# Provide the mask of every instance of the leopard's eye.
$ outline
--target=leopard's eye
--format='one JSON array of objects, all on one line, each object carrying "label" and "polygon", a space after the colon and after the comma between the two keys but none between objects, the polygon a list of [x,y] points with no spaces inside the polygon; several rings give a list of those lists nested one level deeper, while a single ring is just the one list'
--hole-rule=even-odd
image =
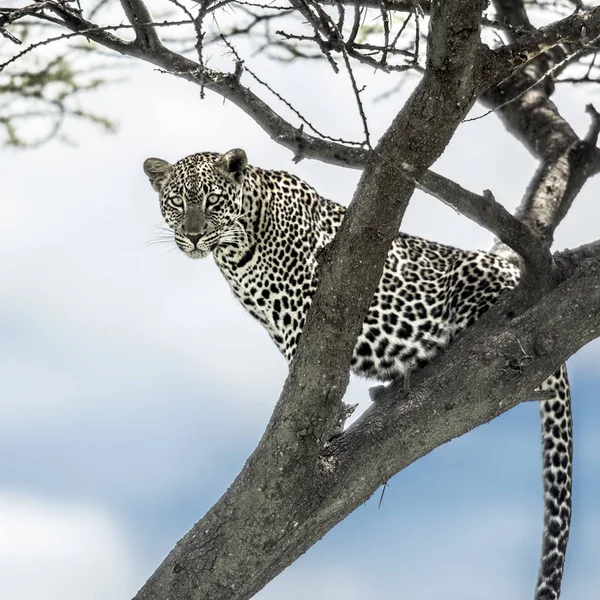
[{"label": "leopard's eye", "polygon": [[177,196],[167,199],[167,204],[171,207],[180,210],[183,208],[183,200],[180,196]]},{"label": "leopard's eye", "polygon": [[222,199],[220,194],[216,193],[212,193],[207,196],[206,201],[206,207],[209,208],[213,208],[217,206],[221,201]]}]

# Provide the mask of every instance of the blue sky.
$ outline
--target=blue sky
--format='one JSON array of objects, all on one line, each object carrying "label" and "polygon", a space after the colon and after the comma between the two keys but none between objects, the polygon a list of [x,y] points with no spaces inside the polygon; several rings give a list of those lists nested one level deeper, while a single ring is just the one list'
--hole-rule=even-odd
[{"label": "blue sky", "polygon": [[[120,121],[120,134],[108,137],[85,125],[74,131],[79,147],[51,144],[37,151],[3,151],[0,238],[0,510],[0,579],[0,597],[24,600],[115,600],[130,598],[173,545],[226,489],[261,435],[286,374],[286,364],[268,338],[236,302],[211,260],[191,262],[175,251],[145,245],[153,225],[160,221],[157,200],[140,167],[151,154],[174,160],[193,152],[245,147],[252,163],[269,168],[284,168],[301,175],[324,194],[347,204],[359,174],[306,160],[297,165],[236,107],[210,96],[200,103],[197,89],[147,68],[132,71],[130,81],[90,98],[97,108]],[[530,597],[536,575],[541,531],[541,475],[537,407],[529,403],[430,454],[391,480],[380,509],[377,494],[256,596],[260,600],[317,598],[355,600],[371,597],[478,600]],[[575,478],[573,527],[565,579],[565,600],[590,597],[600,584],[598,572],[600,521],[597,499],[600,489],[600,418],[598,357],[600,345],[591,344],[571,361],[575,417]],[[436,169],[476,192],[488,187],[509,209],[515,206],[536,163],[492,116],[462,125]],[[463,247],[490,247],[489,235],[433,199],[416,193],[404,222],[404,230]],[[337,130],[360,127],[351,107],[331,101],[346,91],[344,81],[331,82],[327,70],[311,69],[313,85],[329,85],[330,101],[305,93],[302,78],[285,77],[275,66],[272,79],[310,115]],[[598,239],[598,179],[587,185],[557,236],[557,249]],[[588,126],[583,106],[593,98],[580,88],[572,95],[557,93],[558,105],[582,134]],[[395,108],[390,104],[371,106],[373,132],[380,133]],[[366,405],[367,382],[353,381],[348,399]],[[370,74],[364,74],[374,97],[388,85]],[[44,584],[27,573],[44,573]]]}]

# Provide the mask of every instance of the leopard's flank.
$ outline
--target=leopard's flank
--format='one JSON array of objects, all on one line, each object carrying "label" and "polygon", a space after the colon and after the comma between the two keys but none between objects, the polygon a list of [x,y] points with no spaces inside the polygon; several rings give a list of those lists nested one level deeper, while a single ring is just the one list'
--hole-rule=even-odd
[{"label": "leopard's flank", "polygon": [[[160,199],[161,212],[179,248],[190,258],[203,258],[211,253],[238,300],[262,323],[288,362],[293,358],[316,287],[316,255],[333,239],[343,218],[346,208],[319,195],[310,185],[292,174],[248,166],[245,151],[236,148],[224,154],[198,153],[172,164],[157,158],[146,159],[143,167]],[[389,252],[378,289],[373,298],[353,354],[351,370],[358,375],[383,381],[406,376],[429,362],[445,348],[455,336],[478,319],[495,302],[502,291],[517,285],[520,271],[500,257],[483,252],[461,250],[399,233]],[[544,502],[544,530],[541,562],[535,596],[535,600],[555,600],[559,598],[570,523],[572,450],[571,405],[566,371],[563,365],[539,387],[553,395],[540,403],[542,426]]]}]

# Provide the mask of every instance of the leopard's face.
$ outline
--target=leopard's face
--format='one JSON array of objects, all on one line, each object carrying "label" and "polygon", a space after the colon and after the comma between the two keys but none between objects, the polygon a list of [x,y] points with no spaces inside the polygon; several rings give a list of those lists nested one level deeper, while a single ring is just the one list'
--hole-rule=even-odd
[{"label": "leopard's face", "polygon": [[247,163],[246,153],[242,150],[236,149],[223,154],[205,153],[189,156],[172,165],[163,159],[149,158],[144,163],[144,169],[153,187],[159,194],[161,212],[166,223],[173,232],[176,244],[189,258],[203,258],[220,246],[238,246],[247,241],[246,233],[239,219],[242,215],[242,186]]}]

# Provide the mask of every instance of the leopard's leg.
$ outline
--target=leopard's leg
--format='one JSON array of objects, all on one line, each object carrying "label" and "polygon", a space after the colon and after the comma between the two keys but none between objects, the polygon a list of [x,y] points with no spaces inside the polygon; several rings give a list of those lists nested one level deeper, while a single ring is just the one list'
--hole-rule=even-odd
[{"label": "leopard's leg", "polygon": [[535,596],[535,600],[559,600],[566,551],[570,527],[572,487],[572,468],[573,456],[571,398],[566,368],[564,364],[539,387],[540,391],[554,391],[553,398],[539,402],[542,427],[544,510],[544,527],[541,559]]}]

